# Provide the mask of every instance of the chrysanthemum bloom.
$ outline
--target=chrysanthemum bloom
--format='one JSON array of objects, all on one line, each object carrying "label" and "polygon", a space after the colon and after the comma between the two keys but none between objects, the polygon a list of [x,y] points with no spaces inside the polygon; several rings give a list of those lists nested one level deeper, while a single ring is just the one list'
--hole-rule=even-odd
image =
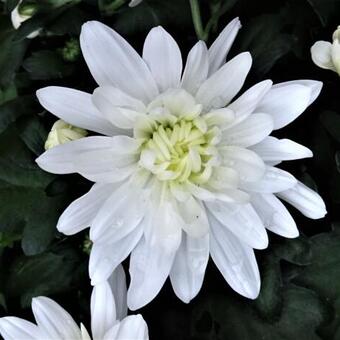
[{"label": "chrysanthemum bloom", "polygon": [[321,68],[331,70],[338,73],[340,76],[340,25],[333,34],[333,43],[326,41],[317,41],[311,48],[311,56],[314,63]]},{"label": "chrysanthemum bloom", "polygon": [[90,237],[94,244],[90,257],[90,274],[93,285],[106,279],[115,267],[131,254],[130,261],[131,282],[128,292],[128,307],[134,310],[146,304],[156,296],[169,275],[176,295],[187,303],[200,291],[210,253],[225,279],[235,291],[249,298],[257,298],[260,287],[260,277],[253,249],[262,249],[268,246],[267,229],[285,237],[298,237],[298,231],[293,219],[278,197],[290,203],[308,217],[315,219],[325,216],[325,206],[319,195],[276,166],[282,161],[311,157],[312,151],[292,141],[268,136],[272,131],[284,127],[300,115],[317,97],[323,85],[318,81],[301,80],[273,85],[269,79],[255,85],[233,101],[243,84],[252,64],[250,53],[241,53],[225,64],[226,56],[240,27],[239,19],[234,19],[223,31],[209,49],[201,40],[190,50],[183,73],[181,53],[174,39],[161,27],[152,28],[146,39],[142,58],[117,32],[98,22],[88,22],[83,27],[80,39],[83,54],[91,72],[99,86],[92,95],[68,88],[50,87],[39,90],[37,94],[41,104],[48,110],[69,123],[107,136],[88,137],[50,149],[36,160],[42,169],[56,174],[77,173],[96,183],[88,193],[71,204],[59,219],[57,229],[67,235],[72,235],[90,226]]},{"label": "chrysanthemum bloom", "polygon": [[[105,282],[94,287],[91,299],[91,317],[92,339],[83,324],[79,327],[68,312],[64,310],[61,306],[49,298],[45,297],[38,297],[33,299],[32,304],[32,308],[37,324],[15,317],[6,317],[0,318],[0,333],[5,340],[115,340],[149,340],[147,326],[141,315],[135,315],[126,317],[126,305],[123,300],[126,295],[125,278],[122,267],[118,267],[114,276],[111,276],[109,282]],[[117,294],[122,304],[116,307],[113,293]],[[122,321],[117,320],[117,317],[122,319]]]}]

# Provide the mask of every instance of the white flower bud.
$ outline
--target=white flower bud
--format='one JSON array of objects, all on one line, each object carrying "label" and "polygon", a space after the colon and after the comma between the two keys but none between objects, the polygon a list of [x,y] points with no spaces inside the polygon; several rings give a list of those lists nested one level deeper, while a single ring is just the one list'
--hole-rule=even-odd
[{"label": "white flower bud", "polygon": [[333,43],[325,41],[318,41],[312,46],[311,51],[311,56],[314,63],[318,66],[324,69],[328,69],[338,73],[340,76],[340,26],[338,26],[337,30],[334,31],[333,36]]},{"label": "white flower bud", "polygon": [[[18,4],[13,10],[11,13],[11,18],[12,24],[15,29],[18,29],[21,25],[24,22],[32,17],[36,10],[34,5],[26,6],[22,9],[20,7],[22,0],[20,0]],[[39,35],[40,30],[36,30],[26,37],[30,39],[34,38]]]},{"label": "white flower bud", "polygon": [[87,131],[83,129],[79,128],[67,123],[62,120],[59,120],[54,123],[45,143],[45,150],[47,150],[58,145],[85,137],[87,135]]},{"label": "white flower bud", "polygon": [[340,27],[339,25],[335,31],[334,30],[333,37],[333,41],[337,39],[338,40],[340,40]]}]

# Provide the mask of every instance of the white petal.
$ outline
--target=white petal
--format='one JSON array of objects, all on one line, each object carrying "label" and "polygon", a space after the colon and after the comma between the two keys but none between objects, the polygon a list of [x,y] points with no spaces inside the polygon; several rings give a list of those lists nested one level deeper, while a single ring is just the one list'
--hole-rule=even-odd
[{"label": "white petal", "polygon": [[137,164],[139,157],[140,142],[133,138],[126,136],[116,136],[111,139],[111,146],[107,148],[103,148],[96,150],[85,150],[76,156],[74,161],[75,165],[75,170],[84,177],[95,182],[103,182],[112,183],[121,181],[128,177],[137,170]]},{"label": "white petal", "polygon": [[313,155],[312,151],[304,146],[293,141],[288,139],[279,139],[269,136],[259,143],[255,145],[251,146],[251,150],[257,153],[264,161],[269,162],[279,162],[287,160],[292,160],[305,158],[312,157]]},{"label": "white petal", "polygon": [[273,86],[269,92],[264,97],[255,111],[267,113],[271,115],[274,121],[274,129],[279,129],[287,125],[296,119],[308,107],[312,97],[312,89],[307,86],[296,84],[284,84],[284,83],[277,87]]},{"label": "white petal", "polygon": [[181,83],[181,87],[190,93],[195,95],[198,89],[201,85],[207,78],[209,65],[208,62],[208,53],[206,45],[203,41],[199,41],[193,47],[190,51],[188,55],[185,67],[183,74]]},{"label": "white petal", "polygon": [[48,334],[50,339],[70,339],[81,340],[81,332],[79,328],[69,313],[65,311],[62,307],[52,300],[46,297],[37,297],[32,300],[32,309],[38,326],[44,333]]},{"label": "white petal", "polygon": [[92,333],[94,340],[101,340],[104,336],[107,331],[115,324],[116,318],[116,311],[114,297],[111,290],[109,283],[106,281],[94,286],[91,297],[91,325]]},{"label": "white petal", "polygon": [[146,323],[143,318],[140,314],[136,315],[132,315],[125,318],[120,324],[120,328],[118,334],[117,340],[132,339],[141,340],[145,340],[149,338],[148,333],[148,328]]},{"label": "white petal", "polygon": [[129,234],[115,243],[101,244],[94,243],[90,254],[89,267],[89,272],[91,280],[91,284],[94,285],[98,284],[108,279],[118,265],[124,261],[128,256],[142,237],[143,231],[141,227],[138,227]]},{"label": "white petal", "polygon": [[97,109],[92,103],[90,94],[80,91],[68,88],[51,86],[38,90],[36,93],[40,103],[44,108],[52,113],[59,118],[72,125],[88,130],[111,136],[119,134],[122,134],[122,130],[118,129],[109,122]]},{"label": "white petal", "polygon": [[249,195],[245,192],[240,190],[234,189],[224,189],[219,192],[215,193],[215,197],[216,199],[226,203],[231,203],[244,204],[249,202]]},{"label": "white petal", "polygon": [[89,151],[93,151],[110,148],[112,147],[112,137],[87,137],[77,140],[73,141],[60,145],[58,145],[48,150],[38,157],[36,161],[41,168],[46,171],[57,174],[65,174],[72,173],[76,172],[76,166],[75,161],[79,154]]},{"label": "white petal", "polygon": [[229,128],[225,129],[222,136],[221,145],[235,145],[244,147],[248,147],[258,143],[268,136],[272,132],[273,128],[273,120],[271,116],[267,114],[257,113],[253,114],[246,119],[242,121],[238,124]]},{"label": "white petal", "polygon": [[182,69],[182,59],[180,50],[176,42],[169,33],[164,30],[161,26],[159,26],[152,29],[151,30],[146,38],[143,49],[143,58],[149,67],[161,93],[170,88],[179,88],[180,80]]},{"label": "white petal", "polygon": [[147,324],[139,313],[138,315],[132,315],[127,317],[121,322],[110,329],[104,336],[103,340],[149,340]]},{"label": "white petal", "polygon": [[323,84],[321,81],[318,81],[306,79],[299,79],[301,80],[286,81],[288,82],[279,83],[274,85],[273,88],[278,88],[283,87],[289,85],[300,85],[308,87],[311,89],[311,95],[309,105],[311,105],[317,98],[322,90]]},{"label": "white petal", "polygon": [[201,237],[208,233],[209,225],[204,206],[201,203],[191,196],[184,202],[178,202],[177,206],[178,212],[183,221],[182,227],[186,232],[186,233],[192,237]]},{"label": "white petal", "polygon": [[2,317],[0,320],[0,333],[4,340],[35,340],[40,338],[41,334],[37,326],[34,324],[25,320],[15,317]]},{"label": "white petal", "polygon": [[128,307],[133,310],[140,308],[151,301],[157,295],[164,283],[171,269],[175,255],[180,244],[182,231],[180,223],[169,192],[164,192],[164,187],[156,184],[153,189],[149,207],[143,222],[144,233],[145,237],[141,240],[133,251],[130,260],[130,271],[131,281],[128,293]]},{"label": "white petal", "polygon": [[252,57],[247,51],[236,56],[208,78],[200,87],[196,95],[197,101],[202,104],[207,112],[213,109],[220,108],[228,104],[239,91],[243,85],[252,63]]},{"label": "white petal", "polygon": [[176,294],[183,302],[188,303],[197,295],[202,286],[205,272],[209,257],[209,234],[199,238],[189,236],[183,232],[181,244],[177,252],[170,274],[172,286]]},{"label": "white petal", "polygon": [[226,202],[230,202],[234,203],[236,202],[241,203],[245,203],[249,201],[249,195],[242,191],[235,189],[223,188],[225,187],[221,186],[221,190],[217,190],[212,187],[199,186],[189,182],[188,181],[185,185],[186,190],[190,192],[194,196],[200,200],[209,202],[211,201],[220,200]]},{"label": "white petal", "polygon": [[294,187],[286,191],[278,193],[278,196],[292,205],[297,209],[303,214],[308,217],[312,219],[319,219],[324,217],[327,213],[324,201],[322,199],[319,194],[309,188],[299,181]]},{"label": "white petal", "polygon": [[90,226],[94,218],[98,212],[100,208],[110,195],[115,189],[117,185],[104,183],[106,184],[94,184],[90,191],[70,204],[60,217],[58,221],[57,228],[58,230],[66,235],[72,235],[77,233]]},{"label": "white petal", "polygon": [[188,181],[184,186],[186,191],[190,192],[193,196],[198,198],[199,200],[206,201],[213,201],[217,198],[215,192],[214,192],[203,187],[198,185],[196,185]]},{"label": "white petal", "polygon": [[275,233],[284,237],[290,238],[294,238],[299,236],[299,232],[297,228],[296,224],[294,220],[284,205],[273,194],[251,194],[251,203],[267,229]]},{"label": "white petal", "polygon": [[228,108],[234,112],[236,119],[234,124],[239,122],[249,116],[255,109],[264,96],[270,89],[272,86],[272,80],[265,80],[261,82],[254,85],[228,106]]},{"label": "white petal", "polygon": [[83,324],[81,323],[80,327],[81,331],[82,338],[80,339],[85,340],[91,340],[91,338],[88,331],[87,330]]},{"label": "white petal", "polygon": [[151,194],[149,198],[149,205],[147,206],[145,216],[143,222],[144,233],[146,241],[152,246],[159,247],[163,247],[165,252],[167,250],[171,252],[179,247],[182,229],[183,221],[180,216],[176,203],[166,185],[159,182],[155,182],[152,188]]},{"label": "white petal", "polygon": [[[209,180],[209,186],[218,191],[220,190],[227,189],[232,189],[230,188],[236,189],[238,186],[240,174],[239,175],[238,170],[233,168],[221,166],[217,166],[213,168],[213,171]],[[222,152],[221,153],[223,156]]]},{"label": "white petal", "polygon": [[225,63],[227,55],[235,39],[238,32],[241,27],[241,22],[240,24],[239,18],[235,18],[226,26],[213,43],[209,49],[209,75],[213,74],[216,71]]},{"label": "white petal", "polygon": [[274,167],[267,166],[264,175],[261,179],[256,182],[247,182],[241,181],[240,188],[246,191],[256,192],[263,193],[275,193],[280,192],[286,190],[295,186],[297,182],[295,178],[289,173],[285,171],[278,168]]},{"label": "white petal", "polygon": [[140,101],[128,95],[119,89],[115,88],[111,86],[105,86],[99,87],[94,91],[92,98],[93,103],[97,109],[101,112],[104,117],[115,126],[124,129],[133,129],[136,119],[145,113],[146,109],[144,104]]},{"label": "white petal", "polygon": [[260,218],[250,204],[228,204],[216,201],[217,202],[210,202],[205,204],[209,210],[211,216],[212,214],[224,227],[229,229],[235,236],[239,238],[241,242],[247,243],[250,247],[258,249],[265,249],[268,245],[268,236]]},{"label": "white petal", "polygon": [[113,294],[116,306],[116,319],[121,320],[127,316],[127,294],[126,277],[124,269],[122,265],[119,265],[114,271],[111,275],[108,280]]},{"label": "white petal", "polygon": [[131,278],[131,282],[128,291],[127,301],[129,309],[134,310],[141,308],[154,299],[162,287],[170,272],[180,241],[180,237],[178,237],[178,245],[171,247],[163,247],[163,245],[152,244],[144,239],[141,240],[133,251],[130,258],[130,266],[129,270]]},{"label": "white petal", "polygon": [[117,320],[116,324],[107,331],[103,338],[103,340],[117,340],[119,339],[117,335],[118,335],[119,330],[120,326],[120,322],[118,321]]},{"label": "white petal", "polygon": [[248,298],[254,299],[258,296],[260,289],[260,277],[256,260],[253,249],[247,245],[245,245],[217,220],[213,216],[209,215],[209,219],[211,227],[210,244],[210,250],[212,258],[214,262],[230,286],[238,293]]},{"label": "white petal", "polygon": [[137,227],[137,226],[141,221],[146,211],[147,201],[145,195],[138,187],[134,187],[133,183],[126,182],[116,189],[102,206],[93,220],[90,232],[91,241],[105,243],[113,243],[124,237]]},{"label": "white petal", "polygon": [[332,45],[330,42],[324,41],[317,41],[311,48],[311,56],[314,63],[318,66],[324,69],[329,69],[335,71],[336,71],[332,59]]},{"label": "white petal", "polygon": [[135,98],[139,99],[146,103],[152,100],[158,93],[157,86],[147,66],[143,60],[133,48],[116,32],[109,27],[99,22],[93,21],[89,21],[83,25],[80,37],[80,43],[83,55],[93,77],[100,86],[113,86],[118,88]]},{"label": "white petal", "polygon": [[251,182],[260,180],[264,174],[265,170],[265,165],[262,159],[254,152],[250,150],[244,148],[233,146],[227,146],[223,147],[219,147],[219,151],[223,159],[223,164],[226,166],[231,168],[237,172],[239,176],[239,178],[245,181],[251,181]]}]

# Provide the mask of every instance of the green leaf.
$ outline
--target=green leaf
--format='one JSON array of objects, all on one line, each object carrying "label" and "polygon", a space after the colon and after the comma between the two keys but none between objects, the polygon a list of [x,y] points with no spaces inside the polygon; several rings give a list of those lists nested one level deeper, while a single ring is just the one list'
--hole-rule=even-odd
[{"label": "green leaf", "polygon": [[336,332],[339,334],[340,326],[340,317],[339,310],[340,302],[339,298],[340,294],[340,251],[340,224],[335,224],[335,229],[331,232],[324,233],[314,236],[310,239],[311,249],[313,255],[311,264],[301,269],[299,274],[295,276],[294,283],[314,290],[320,296],[331,304],[332,304],[335,316],[331,325],[323,328],[324,339],[338,339]]},{"label": "green leaf", "polygon": [[15,130],[9,128],[6,132],[0,135],[0,179],[15,186],[44,189],[55,177],[55,176],[41,170],[33,160],[31,154],[24,144],[16,134]]},{"label": "green leaf", "polygon": [[286,33],[284,30],[286,23],[286,17],[287,13],[284,10],[282,13],[274,14],[267,14],[261,15],[247,22],[244,29],[241,33],[240,38],[241,44],[240,49],[243,51],[250,51],[254,60],[254,64],[253,66],[258,76],[262,76],[270,71],[277,61],[292,50],[294,43],[294,39],[293,35]]},{"label": "green leaf", "polygon": [[59,196],[55,197],[48,197],[44,190],[35,188],[15,187],[12,186],[6,189],[1,189],[1,193],[0,197],[2,203],[0,207],[0,230],[11,235],[14,226],[20,226],[22,230],[22,247],[26,255],[33,255],[41,253],[47,248],[54,237],[56,232],[56,225],[59,217],[65,205],[63,198]]},{"label": "green leaf", "polygon": [[[139,5],[133,8],[128,7],[120,12],[114,24],[114,28],[120,33],[124,35],[140,34],[148,31],[153,27],[159,25],[167,27],[171,26],[176,27],[181,27],[182,29],[191,28],[191,17],[189,1],[176,0],[168,1],[161,1],[163,2],[157,1],[144,1]],[[176,15],[169,16],[169,13],[176,13]]]},{"label": "green leaf", "polygon": [[[289,286],[281,290],[282,296],[282,305],[281,312],[272,320],[265,320],[260,317],[253,305],[249,300],[241,299],[235,293],[231,296],[227,296],[220,294],[211,295],[195,308],[193,312],[192,334],[195,339],[204,340],[223,340],[227,339],[242,340],[252,340],[256,339],[269,340],[283,340],[296,339],[321,340],[316,331],[318,328],[328,316],[328,312],[323,303],[313,291],[305,288],[293,286]],[[210,319],[206,327],[202,330],[202,321]]]},{"label": "green leaf", "polygon": [[318,16],[321,22],[324,26],[330,21],[330,19],[336,15],[339,9],[340,1],[338,0],[307,0],[310,5],[311,5],[315,12]]},{"label": "green leaf", "polygon": [[42,171],[33,161],[30,153],[23,142],[16,135],[14,129],[9,129],[0,136],[0,179],[3,184],[0,193],[0,231],[11,235],[14,227],[18,229],[22,235],[22,247],[26,255],[32,255],[40,253],[48,247],[56,232],[56,225],[59,217],[65,205],[65,195],[48,196],[45,190],[46,186],[51,183],[55,176]]},{"label": "green leaf", "polygon": [[312,254],[309,242],[307,238],[301,236],[298,238],[292,239],[288,239],[284,240],[281,244],[278,244],[273,247],[273,254],[278,258],[286,261],[300,266],[304,266],[310,264],[312,259]]},{"label": "green leaf", "polygon": [[321,114],[320,118],[322,123],[330,135],[338,142],[340,142],[340,115],[335,112],[331,111],[326,111]]},{"label": "green leaf", "polygon": [[4,104],[4,103],[9,101],[12,100],[17,97],[17,91],[16,87],[14,83],[11,83],[6,87],[2,89],[0,89],[0,105]]},{"label": "green leaf", "polygon": [[17,125],[19,132],[21,138],[29,149],[37,156],[41,154],[45,151],[44,146],[48,133],[40,120],[35,116],[31,117],[23,117],[18,121]]},{"label": "green leaf", "polygon": [[9,269],[9,275],[6,286],[7,294],[12,297],[20,297],[22,307],[26,307],[30,306],[32,297],[43,295],[47,296],[67,291],[72,287],[72,278],[74,273],[79,265],[79,258],[77,253],[69,248],[63,247],[54,252],[50,252],[35,256],[29,257],[21,257],[14,262]]},{"label": "green leaf", "polygon": [[75,5],[79,1],[78,0],[69,2],[65,5],[60,7],[57,6],[55,7],[50,4],[40,4],[38,11],[33,17],[22,23],[16,32],[14,39],[16,41],[21,41],[27,37],[30,34],[35,31],[39,30],[43,28],[47,25],[50,24],[66,11],[68,9]]},{"label": "green leaf", "polygon": [[25,59],[23,66],[25,70],[29,73],[31,79],[36,80],[43,80],[63,78],[71,75],[74,70],[74,66],[70,64],[65,63],[60,55],[56,52],[46,50],[42,50],[33,53],[29,58]]},{"label": "green leaf", "polygon": [[0,87],[5,87],[12,83],[15,76],[15,72],[20,66],[26,50],[28,42],[26,41],[14,42],[13,39],[16,33],[7,17],[1,16],[0,14]]},{"label": "green leaf", "polygon": [[280,311],[282,306],[282,301],[281,292],[282,284],[280,266],[279,260],[273,256],[268,256],[262,266],[261,288],[261,292],[258,298],[255,302],[255,306],[260,314],[263,318],[270,319],[273,315],[277,315]]},{"label": "green leaf", "polygon": [[340,171],[340,151],[336,151],[335,158],[336,166],[339,173]]},{"label": "green leaf", "polygon": [[329,300],[334,300],[340,296],[340,250],[340,228],[338,225],[334,231],[313,236],[310,240],[311,250],[313,255],[311,264],[303,268],[298,276],[294,280],[295,283],[311,288]]},{"label": "green leaf", "polygon": [[36,110],[37,103],[35,97],[30,95],[18,97],[1,105],[0,106],[0,134],[5,130],[14,122],[21,116],[31,114],[37,111]]},{"label": "green leaf", "polygon": [[5,1],[6,5],[6,11],[9,13],[17,6],[20,0],[7,0]]},{"label": "green leaf", "polygon": [[46,30],[51,34],[56,35],[64,35],[69,34],[79,36],[82,24],[89,20],[90,20],[90,16],[85,12],[78,8],[71,8],[62,15],[60,16],[49,25],[46,26]]}]

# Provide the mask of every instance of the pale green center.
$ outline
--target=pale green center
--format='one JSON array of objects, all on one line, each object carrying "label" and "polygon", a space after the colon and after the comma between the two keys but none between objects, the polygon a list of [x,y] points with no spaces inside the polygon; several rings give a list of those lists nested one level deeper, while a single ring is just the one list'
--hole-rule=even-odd
[{"label": "pale green center", "polygon": [[140,165],[154,174],[160,181],[175,181],[179,183],[185,182],[189,180],[194,183],[202,184],[208,181],[212,172],[212,167],[218,163],[218,153],[215,146],[219,141],[220,135],[220,131],[216,126],[212,125],[210,116],[205,117],[201,115],[201,107],[193,102],[188,103],[191,98],[183,100],[183,93],[181,92],[181,99],[183,103],[179,103],[178,94],[174,95],[171,102],[168,97],[161,102],[157,101],[158,106],[152,103],[153,109],[149,115],[140,122],[135,130],[135,135],[144,139],[141,155]]}]

